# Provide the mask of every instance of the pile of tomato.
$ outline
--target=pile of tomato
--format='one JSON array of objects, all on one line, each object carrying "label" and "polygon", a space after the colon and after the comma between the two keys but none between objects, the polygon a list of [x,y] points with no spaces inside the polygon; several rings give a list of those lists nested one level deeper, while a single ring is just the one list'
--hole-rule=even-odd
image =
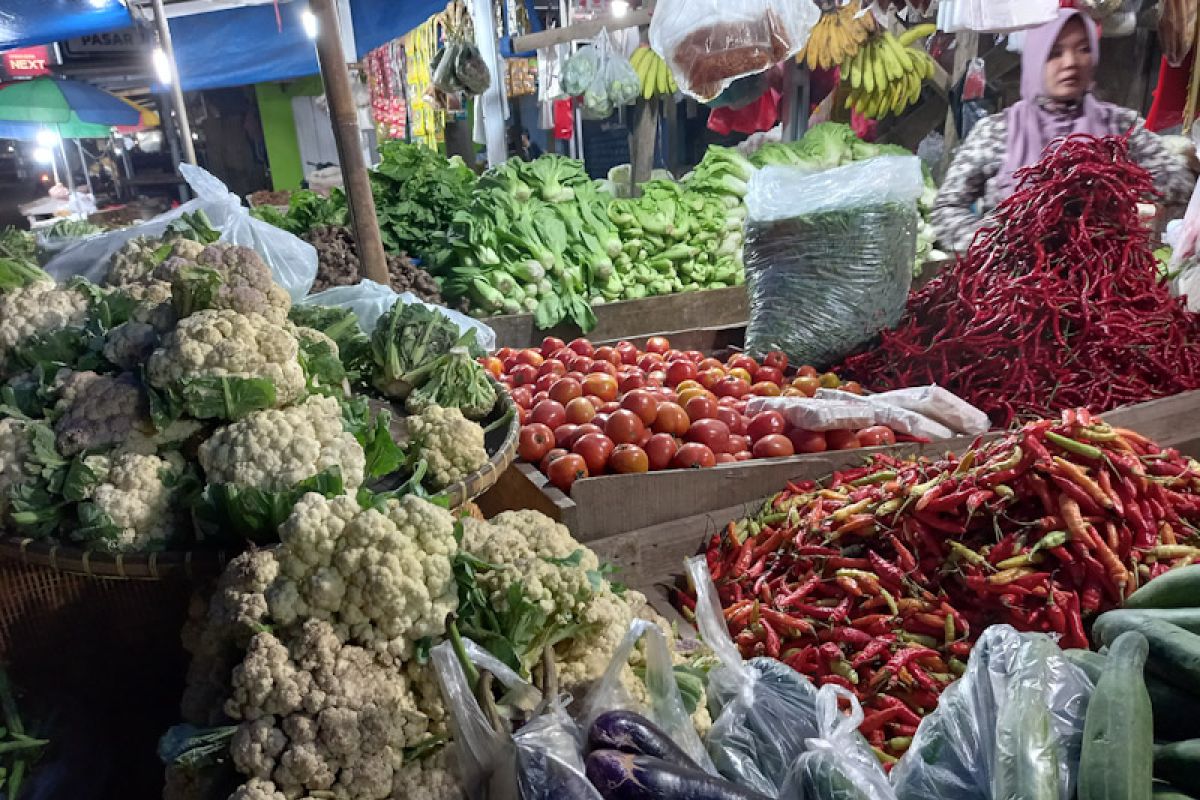
[{"label": "pile of tomato", "polygon": [[509,388],[520,414],[519,458],[538,466],[554,485],[567,492],[576,480],[590,476],[712,466],[758,458],[770,458],[895,443],[895,434],[883,425],[860,430],[818,432],[792,428],[778,411],[763,411],[749,418],[746,413],[748,398],[755,396],[812,396],[823,386],[861,394],[862,388],[855,382],[842,383],[838,376],[804,365],[789,374],[787,355],[771,351],[760,361],[739,352],[723,361],[693,350],[678,351],[663,337],[651,337],[643,351],[630,342],[598,347],[582,337],[569,343],[548,336],[539,350],[502,348],[481,363]]}]

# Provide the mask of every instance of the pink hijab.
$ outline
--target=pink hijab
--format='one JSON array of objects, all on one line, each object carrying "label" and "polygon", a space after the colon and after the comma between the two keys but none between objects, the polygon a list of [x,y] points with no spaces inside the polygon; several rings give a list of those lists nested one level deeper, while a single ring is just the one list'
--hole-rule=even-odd
[{"label": "pink hijab", "polygon": [[1044,94],[1045,66],[1055,42],[1066,23],[1076,16],[1082,20],[1088,35],[1094,61],[1099,58],[1099,37],[1096,24],[1088,15],[1076,9],[1060,9],[1056,20],[1029,31],[1026,37],[1022,58],[1021,99],[1006,112],[1008,128],[1006,154],[997,178],[998,199],[1005,199],[1015,190],[1014,172],[1037,162],[1048,144],[1055,139],[1077,133],[1096,135],[1111,135],[1116,106],[1096,100],[1090,90],[1084,95],[1077,114],[1065,114],[1042,107],[1039,100]]}]

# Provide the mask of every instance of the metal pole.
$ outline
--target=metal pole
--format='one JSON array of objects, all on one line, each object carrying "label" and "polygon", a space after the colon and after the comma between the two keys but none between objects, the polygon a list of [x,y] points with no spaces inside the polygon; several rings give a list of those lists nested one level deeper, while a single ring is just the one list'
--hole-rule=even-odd
[{"label": "metal pole", "polygon": [[391,285],[370,183],[361,146],[357,117],[350,81],[339,34],[338,20],[332,0],[310,0],[309,6],[317,21],[316,47],[329,108],[352,225],[364,276],[376,282]]},{"label": "metal pole", "polygon": [[87,183],[88,193],[94,197],[94,192],[86,159],[81,143],[80,139],[75,139],[76,147],[80,157],[81,165],[83,169],[86,185]]},{"label": "metal pole", "polygon": [[73,195],[75,191],[75,186],[73,178],[73,171],[69,161],[67,151],[65,147],[65,143],[59,132],[59,126],[55,124],[55,132],[58,137],[58,143],[63,159],[69,192]]},{"label": "metal pole", "polygon": [[189,164],[196,165],[197,161],[178,71],[175,59],[168,21],[163,8],[163,0],[152,0],[154,9],[155,22],[159,41],[167,60],[171,74],[170,93],[176,121],[179,130],[183,155]]}]

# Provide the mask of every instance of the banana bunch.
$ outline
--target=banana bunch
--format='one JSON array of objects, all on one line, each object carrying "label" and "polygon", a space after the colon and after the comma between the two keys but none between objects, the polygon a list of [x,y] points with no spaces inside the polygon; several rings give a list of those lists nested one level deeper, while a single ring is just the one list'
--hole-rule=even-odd
[{"label": "banana bunch", "polygon": [[842,81],[850,87],[845,106],[868,118],[878,119],[890,114],[899,114],[919,99],[923,82],[934,75],[934,61],[925,50],[909,46],[919,39],[936,31],[936,25],[928,24],[914,27],[897,37],[886,31],[873,36],[857,53],[842,64]]},{"label": "banana bunch", "polygon": [[824,5],[822,15],[812,30],[808,42],[796,59],[802,63],[806,61],[810,69],[831,69],[855,55],[876,28],[876,20],[871,12],[860,14],[861,6],[859,0],[852,0],[839,8]]},{"label": "banana bunch", "polygon": [[640,82],[643,99],[648,100],[657,95],[674,95],[678,90],[677,83],[670,69],[664,60],[648,46],[642,46],[637,49],[631,57],[630,62],[637,74]]}]

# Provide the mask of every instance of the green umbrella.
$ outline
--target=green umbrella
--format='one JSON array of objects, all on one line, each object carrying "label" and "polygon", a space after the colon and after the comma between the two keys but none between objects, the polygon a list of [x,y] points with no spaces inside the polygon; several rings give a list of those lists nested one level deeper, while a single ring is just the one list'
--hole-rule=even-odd
[{"label": "green umbrella", "polygon": [[44,77],[0,84],[0,120],[62,124],[70,122],[73,115],[82,122],[110,125],[134,125],[144,122],[143,109],[123,99],[84,82],[66,79]]},{"label": "green umbrella", "polygon": [[112,126],[82,122],[75,117],[64,123],[46,124],[41,123],[0,121],[0,139],[36,140],[39,131],[46,130],[56,133],[63,139],[106,138],[112,134]]}]

